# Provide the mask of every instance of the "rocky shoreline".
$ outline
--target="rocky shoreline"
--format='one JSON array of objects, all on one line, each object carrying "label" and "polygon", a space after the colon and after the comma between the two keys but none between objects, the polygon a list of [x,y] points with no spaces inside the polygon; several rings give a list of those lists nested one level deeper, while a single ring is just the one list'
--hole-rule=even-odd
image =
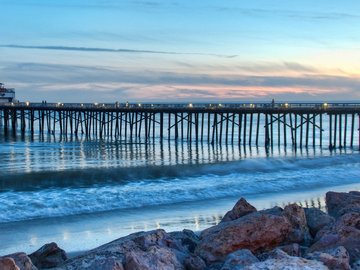
[{"label": "rocky shoreline", "polygon": [[295,204],[258,211],[243,198],[225,215],[219,224],[202,231],[199,235],[189,230],[168,233],[161,229],[147,232],[139,232],[118,239],[70,259],[67,258],[66,252],[53,243],[47,244],[32,254],[16,253],[0,257],[0,270],[27,270],[46,269],[69,270],[81,269],[92,270],[215,270],[263,270],[322,269],[339,270],[360,269],[360,192],[353,191],[348,193],[328,192],[326,198],[327,214],[316,208],[303,208]]}]

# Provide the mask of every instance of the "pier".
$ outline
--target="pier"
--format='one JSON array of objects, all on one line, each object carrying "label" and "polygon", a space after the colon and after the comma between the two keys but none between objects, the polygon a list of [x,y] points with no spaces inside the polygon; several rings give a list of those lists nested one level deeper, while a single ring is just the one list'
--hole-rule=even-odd
[{"label": "pier", "polygon": [[220,144],[233,144],[271,147],[276,146],[308,147],[325,146],[331,149],[346,147],[360,147],[360,103],[267,103],[189,104],[143,104],[115,103],[111,104],[101,103],[88,104],[62,103],[40,103],[22,102],[20,103],[0,103],[0,127],[6,133],[10,132],[14,133],[47,134],[62,136],[85,136],[89,138],[103,138],[110,137],[121,140],[133,140],[138,139],[145,143],[149,143],[155,140],[175,140],[199,143]]}]

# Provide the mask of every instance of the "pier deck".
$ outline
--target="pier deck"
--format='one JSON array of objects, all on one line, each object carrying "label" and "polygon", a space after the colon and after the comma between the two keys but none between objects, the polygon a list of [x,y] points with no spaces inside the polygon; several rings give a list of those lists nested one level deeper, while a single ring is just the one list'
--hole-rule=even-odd
[{"label": "pier deck", "polygon": [[207,142],[213,144],[221,144],[225,143],[271,147],[275,145],[291,145],[295,147],[322,146],[325,142],[331,149],[339,147],[360,147],[360,103],[248,103],[206,104],[202,103],[186,104],[164,104],[94,103],[36,103],[25,102],[21,103],[0,103],[0,126],[6,132],[37,133],[42,134],[47,133],[55,135],[79,135],[102,138],[109,137],[128,140],[139,139],[149,143],[155,139],[163,140],[170,139],[192,142]]}]

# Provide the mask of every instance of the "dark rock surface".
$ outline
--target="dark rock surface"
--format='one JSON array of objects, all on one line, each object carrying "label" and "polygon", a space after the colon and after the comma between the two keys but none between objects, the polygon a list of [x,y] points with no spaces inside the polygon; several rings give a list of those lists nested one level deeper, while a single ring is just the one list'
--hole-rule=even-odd
[{"label": "dark rock surface", "polygon": [[0,259],[6,259],[4,260],[7,264],[6,268],[7,267],[13,267],[11,262],[5,258],[11,258],[15,263],[16,267],[21,270],[37,270],[37,267],[34,266],[31,260],[26,254],[22,252],[17,252],[19,253],[15,253],[0,257]]},{"label": "dark rock surface", "polygon": [[241,198],[235,205],[232,210],[231,210],[226,213],[221,221],[222,222],[230,221],[235,220],[250,213],[255,212],[257,211],[255,207],[250,204],[243,198]]},{"label": "dark rock surface", "polygon": [[221,261],[229,254],[239,249],[249,249],[252,253],[257,253],[269,250],[287,241],[287,239],[292,228],[290,223],[285,217],[266,214],[256,212],[232,221],[221,223],[218,225],[210,228],[203,231],[200,238],[200,242],[195,252],[207,262]]},{"label": "dark rock surface", "polygon": [[242,267],[247,266],[260,261],[259,260],[256,256],[255,258],[254,254],[249,250],[247,249],[241,249],[229,254],[225,259],[224,265],[222,266],[221,270],[234,270],[244,268]]},{"label": "dark rock surface", "polygon": [[326,197],[326,204],[329,215],[334,216],[332,217],[338,218],[343,215],[349,212],[359,212],[360,214],[360,192],[356,191],[352,191],[348,193],[338,192],[327,192]]},{"label": "dark rock surface", "polygon": [[15,260],[13,258],[9,257],[0,257],[0,269],[3,270],[20,270],[20,269],[16,264]]},{"label": "dark rock surface", "polygon": [[293,243],[300,243],[306,245],[310,245],[312,242],[312,238],[308,229],[306,217],[304,209],[296,204],[290,204],[284,208],[283,214],[290,222],[292,226],[292,229],[288,237],[288,242]]},{"label": "dark rock surface", "polygon": [[320,261],[324,263],[330,270],[351,270],[350,263],[349,253],[347,251],[344,247],[340,246],[332,249],[327,250],[323,252],[316,252],[307,254],[306,258],[308,259]]},{"label": "dark rock surface", "polygon": [[67,260],[67,256],[64,250],[63,250],[58,247],[56,243],[50,243],[41,247],[40,249],[33,253],[29,255],[29,256],[31,260],[35,266],[41,269],[44,268],[53,268],[61,265]]},{"label": "dark rock surface", "polygon": [[353,262],[360,259],[360,213],[355,212],[350,212],[340,217],[332,226],[326,227],[319,231],[316,237],[316,242],[310,247],[309,252],[329,250],[329,249],[338,247],[343,246],[349,252],[350,256],[350,261]]},{"label": "dark rock surface", "polygon": [[312,236],[315,237],[318,231],[327,226],[333,223],[335,220],[334,218],[317,208],[304,208],[305,213],[307,222],[307,225]]}]

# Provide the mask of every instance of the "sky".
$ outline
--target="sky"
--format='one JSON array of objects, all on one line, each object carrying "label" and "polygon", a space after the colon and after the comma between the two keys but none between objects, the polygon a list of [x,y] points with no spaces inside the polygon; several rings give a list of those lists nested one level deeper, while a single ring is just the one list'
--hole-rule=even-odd
[{"label": "sky", "polygon": [[20,101],[77,102],[233,102],[260,101],[314,101],[318,102],[343,101],[360,101],[360,2],[356,0],[251,0],[184,0],[180,1],[160,0],[0,0],[1,19],[0,30],[0,82],[15,88],[17,97]]}]

